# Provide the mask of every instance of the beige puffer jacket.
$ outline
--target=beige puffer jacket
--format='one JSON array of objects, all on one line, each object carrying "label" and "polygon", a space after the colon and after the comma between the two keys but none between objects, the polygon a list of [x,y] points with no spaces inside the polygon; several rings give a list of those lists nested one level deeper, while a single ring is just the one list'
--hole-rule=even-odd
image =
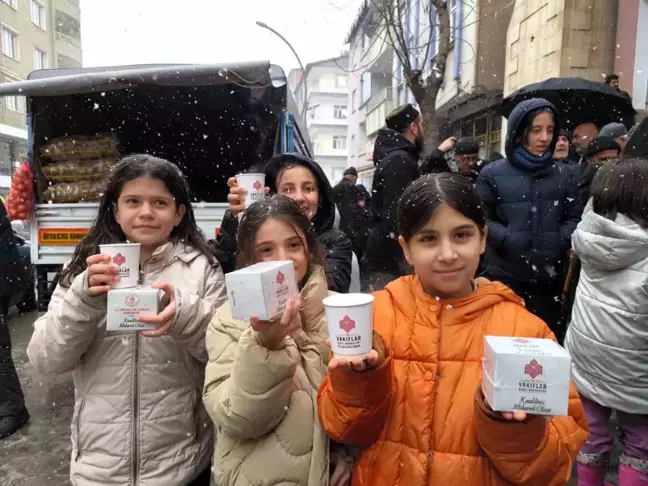
[{"label": "beige puffer jacket", "polygon": [[169,282],[175,286],[178,305],[175,321],[166,336],[150,338],[137,333],[106,331],[106,296],[92,297],[87,294],[87,280],[85,272],[75,278],[70,288],[58,286],[53,295],[47,313],[36,321],[34,333],[28,348],[30,362],[41,374],[54,375],[72,371],[75,385],[75,407],[71,426],[72,436],[71,483],[77,485],[179,486],[188,484],[209,465],[213,450],[213,428],[200,399],[207,356],[204,339],[207,326],[217,308],[227,299],[221,267],[210,265],[206,257],[183,243],[169,243],[160,247],[144,264],[144,283]]},{"label": "beige puffer jacket", "polygon": [[260,344],[257,334],[247,323],[232,318],[229,303],[221,307],[209,326],[207,334],[207,350],[209,355],[203,399],[207,410],[219,430],[212,470],[214,483],[220,486],[269,486],[273,485],[324,486],[328,484],[328,439],[319,422],[316,409],[318,388],[325,375],[328,346],[324,343],[328,335],[322,300],[328,295],[327,282],[322,268],[316,265],[301,292],[303,309],[301,313],[302,329],[285,339],[283,348],[271,352]]}]

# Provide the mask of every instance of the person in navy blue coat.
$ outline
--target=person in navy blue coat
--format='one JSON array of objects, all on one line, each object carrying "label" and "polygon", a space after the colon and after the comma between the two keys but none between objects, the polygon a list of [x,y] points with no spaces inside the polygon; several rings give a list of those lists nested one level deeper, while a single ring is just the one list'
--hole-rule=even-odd
[{"label": "person in navy blue coat", "polygon": [[505,149],[507,158],[491,163],[480,172],[476,186],[484,202],[489,219],[488,228],[488,265],[485,275],[492,280],[502,281],[525,299],[527,308],[545,321],[560,340],[564,337],[565,327],[561,306],[561,298],[565,268],[571,243],[571,238],[582,213],[578,198],[578,186],[573,173],[566,164],[554,163],[553,153],[559,134],[559,116],[554,106],[544,99],[532,99],[520,103],[509,116]]}]

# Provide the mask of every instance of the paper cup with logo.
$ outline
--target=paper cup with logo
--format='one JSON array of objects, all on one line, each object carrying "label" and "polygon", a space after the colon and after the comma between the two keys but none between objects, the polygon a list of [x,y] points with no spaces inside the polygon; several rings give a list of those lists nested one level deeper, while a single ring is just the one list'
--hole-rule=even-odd
[{"label": "paper cup with logo", "polygon": [[373,332],[373,306],[374,296],[367,294],[357,293],[353,294],[340,294],[328,297],[323,300],[327,321],[332,350],[336,358],[353,359],[363,358],[372,350]]},{"label": "paper cup with logo", "polygon": [[245,197],[244,204],[246,208],[254,202],[265,200],[265,174],[261,173],[245,173],[236,175],[236,180],[239,185],[248,191]]},{"label": "paper cup with logo", "polygon": [[100,253],[110,256],[113,264],[117,265],[118,269],[118,273],[120,280],[111,285],[113,289],[120,289],[137,287],[139,279],[140,255],[140,243],[121,243],[119,244],[112,244],[100,245]]}]

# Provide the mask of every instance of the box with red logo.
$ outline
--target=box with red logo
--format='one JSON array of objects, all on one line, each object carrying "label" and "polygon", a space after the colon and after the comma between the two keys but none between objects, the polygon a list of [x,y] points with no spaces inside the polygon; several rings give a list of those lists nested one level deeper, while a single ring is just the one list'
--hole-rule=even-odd
[{"label": "box with red logo", "polygon": [[232,316],[236,319],[245,320],[254,315],[261,320],[271,320],[280,316],[284,309],[288,300],[298,294],[298,289],[293,261],[274,261],[272,262],[261,262],[230,273],[225,275],[227,291]]},{"label": "box with red logo", "polygon": [[150,314],[154,315],[159,313],[164,293],[160,290],[144,286],[139,286],[134,288],[118,289],[112,290],[108,292],[107,303],[107,330],[112,331],[139,331],[156,329],[155,325],[143,323],[139,321],[139,316]]},{"label": "box with red logo", "polygon": [[484,336],[484,356],[482,362],[482,389],[486,400],[493,410],[502,412],[523,411],[529,414],[559,416],[568,415],[568,403],[571,372],[571,358],[567,351],[554,341],[549,339],[491,336]]}]

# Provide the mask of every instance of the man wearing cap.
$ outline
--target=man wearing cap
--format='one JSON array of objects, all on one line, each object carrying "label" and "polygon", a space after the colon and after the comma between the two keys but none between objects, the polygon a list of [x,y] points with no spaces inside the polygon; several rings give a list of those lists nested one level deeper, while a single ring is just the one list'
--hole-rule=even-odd
[{"label": "man wearing cap", "polygon": [[370,232],[362,264],[363,276],[363,287],[368,290],[379,290],[389,281],[412,272],[398,243],[397,210],[399,199],[409,184],[420,176],[418,161],[424,146],[423,122],[420,113],[410,103],[394,109],[386,118],[386,128],[379,130],[375,143],[373,160],[376,167],[372,187],[372,204],[374,215],[374,225]]},{"label": "man wearing cap", "polygon": [[614,139],[618,144],[622,151],[625,146],[627,142],[628,138],[628,131],[626,127],[621,123],[614,122],[604,126],[601,130],[599,136],[604,137],[608,137]]},{"label": "man wearing cap", "polygon": [[581,208],[585,208],[590,196],[590,188],[595,176],[602,164],[609,160],[618,158],[621,152],[621,148],[614,138],[607,136],[599,136],[587,146],[584,155],[586,162],[579,177],[579,201]]},{"label": "man wearing cap", "polygon": [[[432,151],[425,159],[422,166],[422,173],[455,172],[471,179],[471,181],[475,182],[479,173],[489,162],[484,160],[479,157],[480,146],[478,141],[471,137],[463,137],[457,141],[453,136],[442,143],[442,145]],[[446,153],[452,150],[454,148],[454,159],[446,159]]]},{"label": "man wearing cap", "polygon": [[340,214],[340,229],[345,232],[352,242],[353,250],[359,260],[361,259],[363,254],[371,224],[370,208],[368,206],[370,203],[370,197],[367,190],[362,186],[357,185],[358,174],[355,167],[350,167],[344,171],[342,179],[333,189],[336,204]]}]

